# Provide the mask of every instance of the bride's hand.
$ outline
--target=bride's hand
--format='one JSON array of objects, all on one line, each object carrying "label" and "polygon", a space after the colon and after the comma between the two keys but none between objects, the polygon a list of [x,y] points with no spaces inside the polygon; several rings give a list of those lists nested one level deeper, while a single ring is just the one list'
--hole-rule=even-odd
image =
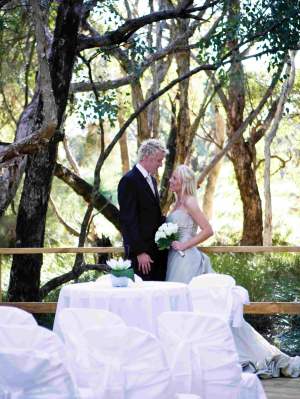
[{"label": "bride's hand", "polygon": [[173,241],[171,245],[174,250],[179,251],[184,251],[186,249],[184,243],[177,241]]}]

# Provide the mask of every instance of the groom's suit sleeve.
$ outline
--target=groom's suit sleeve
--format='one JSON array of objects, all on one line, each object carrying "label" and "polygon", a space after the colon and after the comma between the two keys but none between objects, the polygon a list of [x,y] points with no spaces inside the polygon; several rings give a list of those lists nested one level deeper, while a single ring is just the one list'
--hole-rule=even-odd
[{"label": "groom's suit sleeve", "polygon": [[137,189],[134,181],[125,175],[121,180],[118,187],[118,199],[120,210],[120,218],[122,233],[124,239],[125,245],[129,245],[129,249],[130,253],[137,255],[147,251],[147,246],[143,241],[140,232],[138,213],[139,209],[138,204],[137,193]]}]

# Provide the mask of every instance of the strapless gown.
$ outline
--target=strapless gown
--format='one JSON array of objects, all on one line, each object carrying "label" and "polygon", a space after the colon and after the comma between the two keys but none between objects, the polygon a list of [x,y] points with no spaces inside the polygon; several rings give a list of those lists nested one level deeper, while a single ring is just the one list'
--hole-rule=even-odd
[{"label": "strapless gown", "polygon": [[[272,345],[247,322],[244,319],[241,328],[231,328],[240,361],[245,371],[257,373],[262,378],[278,377],[282,375],[289,377],[299,377],[300,373],[300,356],[291,357],[283,353],[279,349]],[[183,258],[177,250],[169,249],[166,281],[182,282],[187,284],[191,281],[193,277],[206,273],[214,273],[210,261],[207,255],[206,255],[194,247],[184,251],[185,255]],[[183,242],[194,236],[197,231],[197,226],[189,214],[181,209],[177,209],[170,214],[167,218],[167,222],[177,223],[179,230],[179,241]]]},{"label": "strapless gown", "polygon": [[[169,281],[189,283],[193,277],[206,273],[212,273],[213,271],[208,256],[200,251],[195,247],[183,251],[185,256],[181,256],[177,250],[170,249],[168,254],[167,271],[166,280]],[[176,223],[179,228],[179,241],[182,242],[186,241],[195,235],[197,231],[197,226],[189,214],[181,209],[177,209],[170,214],[167,218],[167,222]]]}]

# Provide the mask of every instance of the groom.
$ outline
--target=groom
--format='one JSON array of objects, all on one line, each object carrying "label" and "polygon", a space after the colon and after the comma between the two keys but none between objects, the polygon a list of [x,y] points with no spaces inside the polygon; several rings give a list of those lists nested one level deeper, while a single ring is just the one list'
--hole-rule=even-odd
[{"label": "groom", "polygon": [[164,145],[159,141],[155,139],[150,139],[143,142],[138,151],[138,162],[128,173],[123,176],[118,185],[118,198],[120,209],[120,220],[125,252],[125,256],[131,259],[135,273],[142,277],[143,280],[165,280],[167,253],[166,251],[159,251],[155,243],[154,238],[156,232],[159,226],[165,221],[160,208],[159,197],[155,178],[153,177],[161,166],[167,151]]}]

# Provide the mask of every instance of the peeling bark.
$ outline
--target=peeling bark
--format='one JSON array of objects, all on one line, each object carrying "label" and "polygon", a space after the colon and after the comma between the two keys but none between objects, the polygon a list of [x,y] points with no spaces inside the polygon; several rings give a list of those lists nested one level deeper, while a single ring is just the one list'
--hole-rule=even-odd
[{"label": "peeling bark", "polygon": [[[17,219],[17,245],[24,247],[43,247],[47,210],[54,168],[56,163],[58,140],[54,135],[47,148],[36,154],[28,156],[25,179]],[[57,131],[61,124],[68,97],[68,93],[77,47],[77,37],[80,20],[82,0],[67,0],[60,4],[57,15],[56,24],[49,62],[52,86],[57,108]],[[40,297],[40,274],[43,260],[42,255],[14,255],[12,264],[8,294],[9,301],[38,301]],[[35,121],[35,128],[39,128],[45,121],[45,112],[43,108],[45,97],[44,91],[44,99],[41,94],[38,101],[37,115]]]},{"label": "peeling bark", "polygon": [[[0,179],[0,217],[4,214],[7,208],[15,196],[25,169],[26,161],[27,157],[20,157],[15,159],[13,164],[2,168]],[[25,109],[21,115],[18,124],[15,137],[15,143],[27,137],[32,131],[35,117],[39,94],[38,90],[37,90],[31,102]],[[1,146],[3,150],[7,147]]]}]

